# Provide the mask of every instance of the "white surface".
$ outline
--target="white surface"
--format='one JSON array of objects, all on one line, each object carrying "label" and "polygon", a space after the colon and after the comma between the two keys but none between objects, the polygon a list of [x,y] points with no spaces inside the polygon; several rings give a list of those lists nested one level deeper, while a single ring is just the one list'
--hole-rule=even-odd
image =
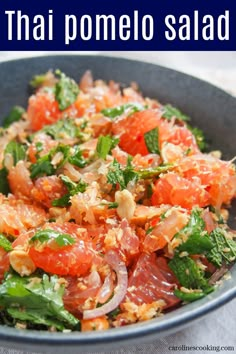
[{"label": "white surface", "polygon": [[[236,299],[203,319],[184,330],[156,341],[150,344],[133,346],[129,348],[121,348],[109,354],[126,354],[141,353],[148,354],[156,353],[160,354],[175,353],[187,353],[187,351],[171,351],[167,348],[171,346],[179,346],[183,345],[190,346],[205,346],[207,345],[216,347],[216,350],[198,350],[198,353],[233,353],[233,351],[220,350],[219,346],[234,346],[234,351],[236,351],[236,333],[235,329],[236,323]],[[236,52],[154,52],[99,52],[103,55],[110,55],[135,59],[151,62],[172,68],[192,75],[210,82],[236,95]],[[27,57],[45,54],[62,54],[63,52],[59,53],[33,52],[14,52],[8,53],[4,52],[0,52],[0,60],[22,57]],[[0,348],[0,354],[26,354],[26,352],[11,350]],[[197,353],[196,349],[189,352],[189,354]],[[85,54],[98,54],[98,52],[89,52]],[[96,352],[101,354],[104,352]]]}]

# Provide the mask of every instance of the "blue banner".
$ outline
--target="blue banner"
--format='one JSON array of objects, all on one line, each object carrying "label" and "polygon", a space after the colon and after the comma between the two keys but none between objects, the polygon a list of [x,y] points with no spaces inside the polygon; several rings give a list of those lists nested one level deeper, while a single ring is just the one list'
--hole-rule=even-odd
[{"label": "blue banner", "polygon": [[45,0],[31,2],[27,0],[10,0],[0,2],[0,50],[4,51],[19,50],[45,50],[49,51],[70,50],[76,51],[101,50],[117,51],[125,50],[148,50],[236,50],[236,3],[232,0],[217,1],[213,0],[187,0],[167,0],[163,1],[153,0],[126,1],[122,0],[104,1],[75,1],[69,0],[65,1]]}]

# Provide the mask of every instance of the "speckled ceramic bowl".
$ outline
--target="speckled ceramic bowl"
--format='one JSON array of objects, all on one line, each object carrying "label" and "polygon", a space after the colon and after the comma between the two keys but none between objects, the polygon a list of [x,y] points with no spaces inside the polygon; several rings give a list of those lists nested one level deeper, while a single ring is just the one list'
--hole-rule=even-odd
[{"label": "speckled ceramic bowl", "polygon": [[[26,106],[28,94],[28,84],[33,75],[45,72],[49,69],[60,69],[76,79],[80,78],[86,69],[92,70],[94,77],[108,80],[112,79],[127,85],[132,81],[136,81],[145,95],[153,98],[157,98],[163,103],[171,103],[192,117],[192,123],[204,130],[213,149],[220,149],[223,153],[225,159],[235,157],[236,147],[236,99],[219,89],[205,82],[178,72],[154,65],[140,62],[101,56],[73,56],[50,56],[4,62],[0,64],[0,109],[1,117],[8,113],[11,107],[16,104]],[[2,346],[39,352],[62,353],[85,353],[89,351],[101,351],[114,349],[118,345],[132,344],[143,341],[147,342],[177,330],[200,318],[234,298],[236,294],[236,266],[232,270],[232,278],[226,281],[214,292],[202,299],[173,311],[160,318],[137,324],[102,332],[80,333],[56,333],[16,330],[16,329],[0,326],[0,342]],[[236,202],[231,209],[231,225],[236,227],[233,217],[236,213]]]}]

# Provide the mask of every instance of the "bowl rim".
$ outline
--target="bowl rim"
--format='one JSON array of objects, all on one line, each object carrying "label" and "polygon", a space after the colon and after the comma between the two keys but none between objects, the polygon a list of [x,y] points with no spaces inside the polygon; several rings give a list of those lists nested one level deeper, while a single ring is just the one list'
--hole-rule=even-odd
[{"label": "bowl rim", "polygon": [[[199,306],[191,310],[178,314],[172,318],[168,318],[167,321],[158,321],[155,319],[125,326],[126,327],[113,328],[106,331],[61,333],[61,332],[52,333],[47,331],[26,330],[22,331],[15,328],[11,328],[6,326],[0,325],[0,341],[11,341],[11,343],[16,343],[38,345],[58,345],[62,344],[71,345],[79,344],[85,346],[113,343],[119,341],[119,343],[137,339],[138,336],[142,336],[144,339],[157,333],[163,335],[173,332],[188,325],[191,322],[201,318],[232,300],[236,297],[236,285],[214,298],[209,300],[205,303],[198,300]],[[70,57],[76,58],[92,58],[102,60],[102,59],[125,63],[130,63],[144,64],[155,69],[156,67],[167,72],[171,72],[201,82],[210,86],[219,92],[236,100],[234,96],[222,89],[206,81],[180,71],[152,63],[139,60],[123,58],[114,56],[81,54],[64,53],[62,54],[44,54],[37,56],[23,57],[18,59],[14,58],[4,60],[0,62],[0,69],[8,63],[20,63],[35,60],[39,60],[47,58],[58,58],[70,60]]]}]

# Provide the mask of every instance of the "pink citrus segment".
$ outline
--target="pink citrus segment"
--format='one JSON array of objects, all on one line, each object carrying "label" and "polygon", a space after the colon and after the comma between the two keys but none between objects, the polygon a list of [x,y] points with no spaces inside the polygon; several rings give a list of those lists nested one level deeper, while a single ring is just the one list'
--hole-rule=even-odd
[{"label": "pink citrus segment", "polygon": [[161,269],[161,264],[156,263],[158,259],[154,253],[150,255],[142,253],[139,258],[136,265],[133,270],[130,277],[129,277],[127,294],[125,300],[133,302],[139,305],[144,304],[149,304],[155,301],[164,300],[166,304],[165,308],[171,307],[179,303],[180,300],[175,297],[173,293],[175,288],[175,284],[168,281],[168,276],[165,276],[163,271]]},{"label": "pink citrus segment", "polygon": [[71,223],[67,223],[59,225],[54,223],[44,225],[43,229],[53,229],[65,233],[69,233],[74,238],[75,242],[73,245],[59,247],[55,242],[49,242],[44,244],[39,247],[33,245],[30,247],[29,254],[35,265],[47,272],[62,275],[68,275],[77,276],[84,275],[91,267],[97,256],[89,240],[85,240],[84,230],[80,231],[79,226]]},{"label": "pink citrus segment", "polygon": [[31,192],[31,196],[34,200],[48,208],[52,207],[52,201],[56,199],[60,198],[68,192],[67,189],[59,177],[55,176],[44,176],[46,177],[41,177],[36,180]]},{"label": "pink citrus segment", "polygon": [[219,159],[209,155],[198,154],[184,158],[178,165],[177,170],[180,173],[189,180],[194,180],[197,176],[200,180],[202,185],[209,194],[210,198],[210,204],[219,207],[223,204],[229,204],[234,197],[236,192],[236,174],[234,165],[232,163],[220,160]]},{"label": "pink citrus segment", "polygon": [[33,183],[30,177],[30,173],[26,166],[25,162],[23,161],[19,161],[16,166],[11,168],[9,171],[8,176],[8,180],[11,191],[15,196],[20,197],[30,197],[30,193],[33,187]]},{"label": "pink citrus segment", "polygon": [[46,214],[44,209],[34,205],[26,204],[18,200],[15,205],[4,204],[0,205],[0,232],[4,233],[9,234],[16,237],[22,232],[28,229],[37,227],[45,222],[46,218]]},{"label": "pink citrus segment", "polygon": [[153,205],[169,204],[175,206],[179,205],[180,206],[187,209],[191,209],[192,207],[197,206],[203,207],[209,205],[210,201],[209,193],[205,190],[201,183],[199,179],[189,180],[186,178],[180,176],[174,172],[170,172],[170,173],[163,175],[159,178],[155,184],[154,191],[151,200]]},{"label": "pink citrus segment", "polygon": [[54,95],[51,93],[42,91],[38,91],[35,95],[32,95],[29,99],[27,114],[28,114],[28,118],[30,122],[32,130],[35,131],[40,130],[44,125],[49,124],[55,123],[59,119],[61,118],[61,114],[58,103],[55,99]]}]

